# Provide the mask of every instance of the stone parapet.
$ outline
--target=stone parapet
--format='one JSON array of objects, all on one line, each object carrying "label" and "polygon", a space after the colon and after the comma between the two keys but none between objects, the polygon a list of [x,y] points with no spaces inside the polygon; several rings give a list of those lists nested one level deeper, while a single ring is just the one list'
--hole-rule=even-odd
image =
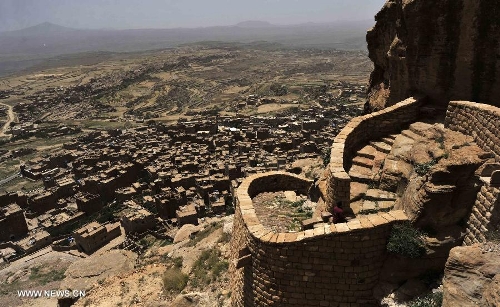
[{"label": "stone parapet", "polygon": [[336,137],[331,147],[330,162],[326,172],[326,192],[323,196],[328,208],[331,209],[336,201],[342,201],[344,206],[348,205],[350,197],[350,178],[347,173],[350,168],[356,152],[364,146],[370,141],[375,140],[388,135],[398,133],[409,125],[417,120],[419,115],[419,109],[425,99],[422,98],[409,98],[401,102],[392,106],[377,112],[355,118],[348,123],[344,128]]},{"label": "stone parapet", "polygon": [[231,244],[231,268],[232,306],[359,306],[372,303],[373,289],[379,278],[381,268],[386,257],[386,244],[393,224],[408,220],[403,211],[396,211],[360,216],[346,223],[336,224],[321,223],[316,225],[313,229],[290,233],[277,233],[261,224],[255,212],[252,200],[258,193],[285,190],[294,190],[301,193],[307,193],[312,181],[285,172],[271,172],[252,176],[245,179],[237,190],[237,206],[234,218],[233,234]]},{"label": "stone parapet", "polygon": [[494,106],[466,101],[452,101],[449,105],[447,111],[445,123],[446,128],[474,137],[476,142],[479,147],[494,154],[496,162],[500,162],[500,108]]},{"label": "stone parapet", "polygon": [[[466,101],[451,101],[448,107],[445,122],[445,127],[473,137],[477,145],[484,150],[491,153],[496,162],[500,162],[500,108],[494,106]],[[499,230],[500,218],[500,188],[495,185],[495,181],[491,179],[494,175],[496,171],[492,171],[489,178],[484,178],[484,184],[477,195],[475,203],[467,223],[466,235],[464,241],[464,245],[471,245],[486,241],[486,232],[494,230]]]},{"label": "stone parapet", "polygon": [[489,231],[496,231],[500,230],[500,189],[484,185],[478,194],[467,224],[466,233],[463,244],[469,246],[478,243],[482,243],[486,241],[486,233]]}]

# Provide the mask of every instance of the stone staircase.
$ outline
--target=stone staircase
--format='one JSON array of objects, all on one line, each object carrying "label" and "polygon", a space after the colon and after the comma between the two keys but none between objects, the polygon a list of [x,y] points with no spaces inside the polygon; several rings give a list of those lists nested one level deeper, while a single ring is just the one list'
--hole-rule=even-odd
[{"label": "stone staircase", "polygon": [[389,135],[378,140],[372,141],[367,145],[358,151],[352,161],[352,165],[348,173],[351,178],[351,185],[350,206],[354,214],[365,214],[374,213],[380,211],[390,211],[394,206],[397,196],[395,193],[379,189],[381,172],[385,164],[391,162],[391,152],[393,148],[394,141],[398,138],[409,143],[412,143],[423,135],[422,132],[428,129],[432,125],[424,123],[418,122],[411,125],[407,130],[403,130],[400,134]]}]

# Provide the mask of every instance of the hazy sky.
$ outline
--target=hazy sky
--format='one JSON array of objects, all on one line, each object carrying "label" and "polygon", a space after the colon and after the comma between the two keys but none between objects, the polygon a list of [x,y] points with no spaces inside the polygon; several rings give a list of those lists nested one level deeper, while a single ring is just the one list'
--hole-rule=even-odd
[{"label": "hazy sky", "polygon": [[255,20],[268,21],[275,24],[290,24],[308,22],[332,22],[338,20],[370,20],[380,9],[386,0],[0,0],[0,31],[13,30],[31,26],[47,21],[65,26],[77,28],[114,28],[118,29],[135,28],[155,28],[194,27],[220,25],[229,25],[248,20]]}]

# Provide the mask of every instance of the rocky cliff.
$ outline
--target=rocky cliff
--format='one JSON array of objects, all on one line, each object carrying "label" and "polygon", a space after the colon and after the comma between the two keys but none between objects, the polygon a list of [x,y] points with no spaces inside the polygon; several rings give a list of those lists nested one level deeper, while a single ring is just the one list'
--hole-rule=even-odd
[{"label": "rocky cliff", "polygon": [[374,63],[374,70],[371,76],[369,92],[369,102],[372,110],[392,105],[410,96],[417,94],[427,94],[435,104],[445,105],[451,100],[469,100],[499,106],[500,102],[500,31],[500,1],[487,0],[388,0],[382,9],[376,16],[376,26],[367,33],[369,55]]}]

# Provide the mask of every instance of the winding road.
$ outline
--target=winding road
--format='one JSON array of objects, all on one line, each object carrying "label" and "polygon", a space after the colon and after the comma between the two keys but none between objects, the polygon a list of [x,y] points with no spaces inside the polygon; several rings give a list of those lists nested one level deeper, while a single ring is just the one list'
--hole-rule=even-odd
[{"label": "winding road", "polygon": [[3,103],[0,102],[0,105],[3,105],[7,107],[8,109],[7,116],[8,114],[8,119],[0,131],[0,137],[10,136],[11,135],[7,135],[6,132],[9,127],[11,122],[13,122],[15,118],[15,114],[13,111],[13,107],[7,104]]}]

